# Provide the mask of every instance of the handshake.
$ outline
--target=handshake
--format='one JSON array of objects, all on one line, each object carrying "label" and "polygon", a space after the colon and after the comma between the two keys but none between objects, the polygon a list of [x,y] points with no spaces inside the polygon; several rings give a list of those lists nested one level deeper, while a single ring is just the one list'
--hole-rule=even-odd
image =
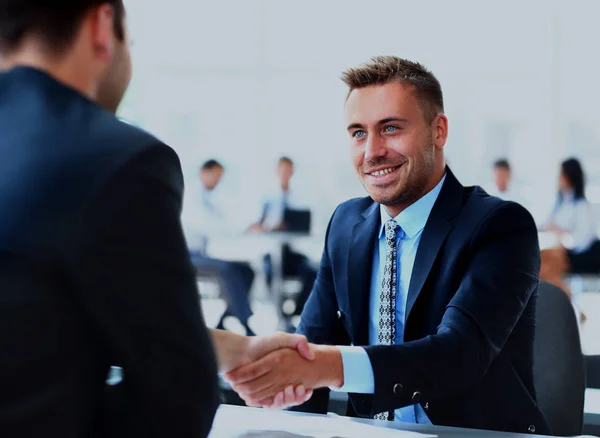
[{"label": "handshake", "polygon": [[213,330],[212,334],[218,360],[220,373],[224,373],[223,377],[249,406],[281,409],[302,404],[310,399],[314,389],[325,387],[343,387],[343,369],[340,351],[335,347],[309,344],[304,336],[280,333],[269,336],[246,337],[219,330]]}]

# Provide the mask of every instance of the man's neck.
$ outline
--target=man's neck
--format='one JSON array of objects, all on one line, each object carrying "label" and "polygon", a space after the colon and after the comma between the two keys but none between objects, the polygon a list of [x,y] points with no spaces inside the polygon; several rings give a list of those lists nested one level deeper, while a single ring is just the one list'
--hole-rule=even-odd
[{"label": "man's neck", "polygon": [[441,181],[444,177],[446,173],[446,167],[436,170],[435,177],[432,177],[428,184],[426,184],[424,188],[418,196],[416,196],[412,199],[401,202],[391,205],[386,205],[385,208],[389,215],[393,218],[399,215],[403,211],[433,190]]},{"label": "man's neck", "polygon": [[63,84],[75,90],[86,97],[91,100],[95,100],[96,94],[96,88],[93,81],[81,74],[81,69],[77,67],[77,63],[72,56],[66,55],[58,57],[53,56],[38,46],[31,43],[28,43],[13,53],[0,57],[0,70],[5,71],[18,67],[30,67],[42,71]]}]

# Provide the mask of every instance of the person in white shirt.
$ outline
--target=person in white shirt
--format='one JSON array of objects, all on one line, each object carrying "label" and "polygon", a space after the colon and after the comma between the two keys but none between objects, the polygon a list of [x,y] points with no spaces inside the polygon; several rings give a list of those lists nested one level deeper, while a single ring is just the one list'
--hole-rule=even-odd
[{"label": "person in white shirt", "polygon": [[539,230],[554,232],[562,245],[541,252],[541,262],[540,279],[550,282],[564,289],[570,297],[570,292],[563,279],[565,273],[600,273],[600,243],[597,232],[597,224],[592,207],[585,197],[585,179],[583,170],[579,161],[573,157],[562,162],[559,180],[559,191],[556,204],[547,222]]},{"label": "person in white shirt", "polygon": [[183,222],[192,261],[198,272],[207,275],[214,275],[219,277],[224,287],[222,293],[227,303],[227,308],[217,325],[217,329],[224,329],[224,319],[229,316],[235,316],[244,327],[248,335],[255,335],[247,323],[252,315],[249,299],[249,294],[255,275],[253,270],[249,263],[240,261],[227,261],[219,260],[209,257],[206,251],[207,243],[211,235],[224,234],[227,230],[226,215],[214,198],[214,192],[221,180],[224,172],[223,164],[211,159],[204,163],[200,170],[200,188],[194,197],[193,202],[188,202],[183,217]]},{"label": "person in white shirt", "polygon": [[500,159],[495,161],[493,167],[493,186],[489,188],[488,192],[490,195],[498,197],[504,200],[517,202],[522,204],[520,195],[512,183],[512,169],[507,159]]},{"label": "person in white shirt", "polygon": [[[290,158],[284,156],[279,159],[277,167],[277,173],[279,180],[279,189],[273,194],[265,198],[262,204],[260,217],[257,222],[249,227],[250,231],[259,232],[286,231],[287,226],[284,221],[284,212],[286,208],[301,209],[307,209],[289,185],[294,173],[294,163]],[[296,299],[294,315],[300,315],[309,296],[318,273],[306,256],[295,251],[288,245],[283,245],[282,266],[284,276],[298,276],[302,283],[302,290]],[[268,254],[264,259],[265,273],[270,286],[272,274],[272,263]]]}]

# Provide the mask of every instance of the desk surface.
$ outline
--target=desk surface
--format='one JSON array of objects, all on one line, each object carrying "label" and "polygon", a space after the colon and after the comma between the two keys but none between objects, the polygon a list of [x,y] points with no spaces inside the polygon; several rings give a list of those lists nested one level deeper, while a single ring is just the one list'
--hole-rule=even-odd
[{"label": "desk surface", "polygon": [[445,427],[426,425],[402,424],[362,419],[352,419],[345,417],[315,415],[292,412],[271,411],[233,406],[223,405],[218,412],[209,438],[327,438],[398,438],[402,437],[411,438],[426,438],[430,437],[447,438],[456,438],[460,437],[473,438],[523,438],[533,436],[529,434],[506,433]]},{"label": "desk surface", "polygon": [[600,426],[600,389],[595,389],[587,388],[585,394],[584,422],[586,424]]}]

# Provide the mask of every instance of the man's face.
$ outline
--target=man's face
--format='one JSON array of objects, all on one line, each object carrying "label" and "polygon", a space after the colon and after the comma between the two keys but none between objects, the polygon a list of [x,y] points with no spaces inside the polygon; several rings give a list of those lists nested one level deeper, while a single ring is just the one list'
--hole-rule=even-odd
[{"label": "man's face", "polygon": [[573,189],[572,185],[569,181],[565,174],[561,171],[559,175],[559,189],[563,192],[567,192]]},{"label": "man's face", "polygon": [[494,170],[494,181],[497,188],[501,193],[507,190],[510,182],[511,175],[509,170],[503,167],[496,167]]},{"label": "man's face", "polygon": [[294,171],[293,165],[288,162],[283,162],[279,163],[277,172],[281,186],[288,186],[291,179],[293,175]]},{"label": "man's face", "polygon": [[217,187],[220,182],[223,175],[223,168],[219,167],[214,167],[214,168],[201,171],[200,178],[203,184],[207,190],[213,190]]},{"label": "man's face", "polygon": [[369,194],[375,202],[388,206],[410,204],[422,196],[435,178],[436,150],[434,139],[435,130],[426,121],[422,110],[410,87],[397,83],[372,86],[353,90],[348,97],[345,107],[345,117],[347,121],[353,161],[356,173]]},{"label": "man's face", "polygon": [[98,103],[109,111],[116,112],[118,107],[124,96],[130,82],[132,75],[132,65],[126,24],[124,19],[123,27],[124,29],[124,37],[122,41],[114,34],[114,50],[112,59],[100,82],[97,95],[98,97]]}]

